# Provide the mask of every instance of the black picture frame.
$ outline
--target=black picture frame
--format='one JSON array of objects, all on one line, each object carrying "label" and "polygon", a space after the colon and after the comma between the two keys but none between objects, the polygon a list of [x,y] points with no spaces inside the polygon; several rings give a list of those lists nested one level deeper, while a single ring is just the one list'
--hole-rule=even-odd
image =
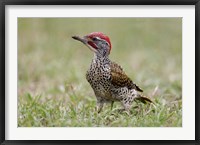
[{"label": "black picture frame", "polygon": [[[75,144],[96,144],[101,145],[106,144],[104,145],[111,144],[124,144],[122,145],[129,144],[174,144],[189,145],[196,144],[194,145],[200,144],[200,136],[199,132],[200,130],[199,126],[200,118],[200,103],[198,87],[199,85],[199,80],[198,76],[199,72],[199,66],[198,61],[200,45],[200,0],[122,0],[124,1],[117,0],[113,1],[109,0],[83,0],[85,1],[77,0],[1,0],[0,5],[1,14],[0,17],[0,31],[1,35],[0,44],[0,55],[1,61],[0,66],[2,69],[0,72],[1,83],[0,92],[0,144],[5,145],[36,144],[51,144],[49,145],[58,144],[70,144],[68,145]],[[8,5],[195,5],[195,75],[195,132],[195,140],[170,140],[166,141],[162,140],[123,140],[118,141],[110,140],[109,141],[103,140],[79,141],[81,140],[72,141],[74,140],[65,140],[67,141],[61,140],[57,141],[43,140],[5,140],[5,101],[6,93],[5,95],[6,85],[5,78],[7,73],[5,67],[6,67],[5,56],[6,58],[5,49],[5,7]]]}]

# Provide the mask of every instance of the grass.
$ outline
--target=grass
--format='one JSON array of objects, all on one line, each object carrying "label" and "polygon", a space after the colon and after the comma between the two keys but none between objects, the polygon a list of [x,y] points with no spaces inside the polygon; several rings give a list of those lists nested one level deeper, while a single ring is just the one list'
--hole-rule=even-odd
[{"label": "grass", "polygon": [[[74,127],[78,126],[85,127],[103,126],[110,127],[120,126],[121,127],[129,126],[134,127],[182,127],[182,54],[181,43],[182,35],[181,18],[83,18],[54,18],[18,18],[18,126],[21,127],[61,127]],[[121,65],[130,78],[140,86],[144,91],[145,95],[151,97],[156,105],[138,103],[134,102],[130,116],[125,112],[119,113],[118,109],[121,108],[120,103],[115,103],[112,111],[109,105],[105,105],[100,115],[95,111],[96,101],[93,91],[85,78],[85,73],[89,66],[93,55],[85,46],[70,38],[74,35],[84,35],[94,31],[101,31],[110,36],[112,47],[110,58]]]},{"label": "grass", "polygon": [[133,126],[142,127],[146,126],[146,127],[169,126],[180,126],[182,121],[181,117],[181,101],[173,102],[169,104],[162,102],[162,99],[158,100],[156,98],[155,102],[156,106],[150,105],[146,105],[139,103],[137,108],[132,109],[131,115],[124,112],[120,113],[117,109],[117,102],[115,105],[116,108],[111,111],[110,106],[106,106],[103,111],[99,114],[95,111],[95,107],[96,103],[94,100],[77,100],[72,97],[76,97],[71,95],[70,101],[66,102],[60,101],[62,100],[57,101],[50,99],[42,103],[40,100],[41,96],[37,96],[33,97],[28,93],[26,96],[26,103],[19,105],[19,119],[18,126],[48,126],[52,127],[59,126],[63,127],[66,126],[82,127],[86,126],[90,127],[99,126],[113,126],[122,127]]},{"label": "grass", "polygon": [[95,111],[95,107],[96,103],[95,100],[75,100],[72,95],[69,102],[60,101],[62,100],[57,101],[50,99],[42,103],[39,99],[43,96],[37,96],[33,97],[29,94],[27,94],[25,103],[20,103],[19,108],[19,115],[18,126],[24,126],[47,127],[45,126],[55,127],[59,126],[64,127],[68,126],[79,127],[85,127],[83,126],[92,127],[96,127],[100,126],[105,127],[105,126],[112,127],[112,126],[119,127],[140,127],[177,126],[181,126],[182,118],[180,118],[182,111],[181,101],[173,102],[167,104],[161,100],[155,100],[156,106],[150,105],[146,105],[139,103],[137,107],[133,109],[130,115],[125,112],[119,113],[117,103],[113,106],[116,109],[110,110],[110,106],[106,106],[103,111],[99,114]]}]

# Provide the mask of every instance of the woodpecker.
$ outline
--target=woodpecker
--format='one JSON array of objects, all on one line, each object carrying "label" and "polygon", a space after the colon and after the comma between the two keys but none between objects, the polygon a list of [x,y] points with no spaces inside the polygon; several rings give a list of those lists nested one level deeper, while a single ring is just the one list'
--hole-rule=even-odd
[{"label": "woodpecker", "polygon": [[78,36],[72,36],[72,38],[81,42],[85,45],[93,52],[94,52],[94,57],[92,60],[90,67],[87,72],[86,74],[86,78],[93,90],[97,100],[97,108],[98,114],[102,110],[104,103],[111,103],[111,110],[114,102],[117,101],[121,102],[122,106],[123,106],[123,110],[130,111],[132,104],[134,100],[139,100],[143,102],[143,103],[148,102],[152,102],[150,99],[142,95],[143,90],[137,85],[126,75],[121,66],[114,62],[109,59],[109,55],[112,47],[111,44],[109,37],[104,34],[101,32],[93,32],[89,34],[82,37]]}]

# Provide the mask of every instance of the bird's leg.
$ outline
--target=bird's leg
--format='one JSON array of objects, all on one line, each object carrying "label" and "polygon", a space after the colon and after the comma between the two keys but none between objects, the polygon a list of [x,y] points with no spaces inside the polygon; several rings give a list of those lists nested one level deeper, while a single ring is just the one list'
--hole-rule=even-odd
[{"label": "bird's leg", "polygon": [[115,101],[111,101],[111,110],[112,110],[114,102]]},{"label": "bird's leg", "polygon": [[127,113],[129,114],[132,104],[133,100],[133,98],[129,96],[124,97],[121,101],[121,102],[124,108],[123,111],[129,112]]},{"label": "bird's leg", "polygon": [[103,107],[104,102],[103,102],[101,98],[97,98],[97,112],[100,113]]},{"label": "bird's leg", "polygon": [[102,103],[97,103],[97,109],[98,113],[100,113],[103,107],[103,103],[101,102]]}]

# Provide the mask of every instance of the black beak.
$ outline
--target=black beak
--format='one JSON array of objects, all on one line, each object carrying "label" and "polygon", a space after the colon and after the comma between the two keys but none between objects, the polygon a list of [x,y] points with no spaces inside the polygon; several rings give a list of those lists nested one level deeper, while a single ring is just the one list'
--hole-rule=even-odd
[{"label": "black beak", "polygon": [[85,37],[73,36],[72,37],[72,38],[81,42],[85,44],[87,43],[87,39]]}]

